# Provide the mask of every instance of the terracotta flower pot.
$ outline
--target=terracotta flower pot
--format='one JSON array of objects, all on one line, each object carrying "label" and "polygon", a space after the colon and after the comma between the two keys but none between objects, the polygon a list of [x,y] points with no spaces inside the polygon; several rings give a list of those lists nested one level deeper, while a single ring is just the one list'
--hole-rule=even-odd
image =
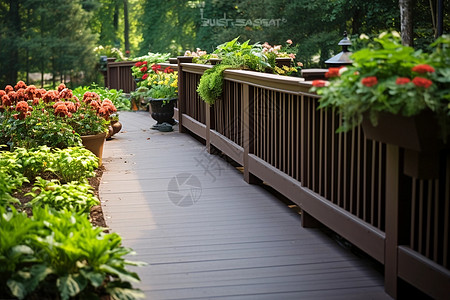
[{"label": "terracotta flower pot", "polygon": [[442,140],[439,135],[439,126],[437,120],[431,111],[424,111],[418,115],[409,117],[387,113],[380,113],[378,120],[378,126],[373,126],[369,119],[368,115],[364,116],[362,126],[366,138],[389,144],[396,145],[404,149],[404,174],[415,178],[426,179],[437,178],[439,175],[439,152],[444,146]]},{"label": "terracotta flower pot", "polygon": [[106,132],[104,132],[99,134],[93,135],[81,136],[82,142],[85,148],[89,150],[99,158],[99,166],[102,165],[102,157],[103,147],[105,140],[106,136]]}]

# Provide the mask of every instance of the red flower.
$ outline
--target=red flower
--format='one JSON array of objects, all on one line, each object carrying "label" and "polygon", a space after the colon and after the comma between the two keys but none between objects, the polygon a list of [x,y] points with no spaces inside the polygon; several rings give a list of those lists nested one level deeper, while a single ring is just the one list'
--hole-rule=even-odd
[{"label": "red flower", "polygon": [[149,74],[147,73],[143,75],[142,78],[144,80],[148,78]]},{"label": "red flower", "polygon": [[430,88],[429,87],[434,83],[430,80],[422,77],[416,77],[411,81],[418,87]]},{"label": "red flower", "polygon": [[327,73],[325,73],[325,76],[326,78],[339,77],[339,72],[340,68],[329,68]]},{"label": "red flower", "polygon": [[370,77],[366,77],[361,80],[361,82],[364,86],[371,87],[377,84],[378,82],[377,77],[373,76],[368,76]]},{"label": "red flower", "polygon": [[146,72],[148,70],[147,66],[143,66],[145,67],[140,68],[141,73],[142,72]]},{"label": "red flower", "polygon": [[328,82],[324,80],[313,80],[312,85],[316,87],[323,87],[327,86]]},{"label": "red flower", "polygon": [[143,65],[147,65],[147,61],[143,61],[142,64]]},{"label": "red flower", "polygon": [[131,53],[129,52],[131,51],[127,50],[125,52],[127,55]]},{"label": "red flower", "polygon": [[4,90],[0,90],[0,98],[4,96],[5,94],[6,96],[6,92]]},{"label": "red flower", "polygon": [[161,67],[162,66],[158,65],[155,64],[151,66],[152,70],[155,72],[159,71],[160,69],[161,71]]},{"label": "red flower", "polygon": [[403,85],[408,83],[412,81],[408,78],[404,77],[398,77],[396,80],[396,84],[399,85]]},{"label": "red flower", "polygon": [[174,73],[174,70],[172,68],[168,67],[164,69],[164,73]]},{"label": "red flower", "polygon": [[412,71],[415,72],[422,74],[427,73],[434,73],[435,71],[435,69],[431,66],[427,64],[420,64],[412,68]]},{"label": "red flower", "polygon": [[140,62],[136,62],[134,66],[137,67],[139,67],[143,65],[143,63],[139,61]]}]

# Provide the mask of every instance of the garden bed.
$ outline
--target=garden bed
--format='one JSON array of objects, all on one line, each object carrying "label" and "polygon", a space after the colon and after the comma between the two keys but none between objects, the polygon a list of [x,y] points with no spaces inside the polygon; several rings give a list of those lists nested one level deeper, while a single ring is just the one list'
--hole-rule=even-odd
[{"label": "garden bed", "polygon": [[[90,214],[90,221],[93,226],[102,227],[107,227],[101,206],[101,204],[91,207]],[[13,194],[12,196],[18,199],[21,203],[21,207],[25,207],[25,204],[29,202],[32,197],[26,194],[32,191],[33,185],[32,183],[24,183],[21,189]],[[88,181],[91,186],[92,186],[94,194],[99,199],[99,195],[98,191],[104,169],[104,166],[100,166],[99,168],[95,170],[95,177],[89,178]],[[47,180],[57,179],[54,174],[47,172],[42,177]],[[30,217],[32,213],[31,206],[24,209]]]}]

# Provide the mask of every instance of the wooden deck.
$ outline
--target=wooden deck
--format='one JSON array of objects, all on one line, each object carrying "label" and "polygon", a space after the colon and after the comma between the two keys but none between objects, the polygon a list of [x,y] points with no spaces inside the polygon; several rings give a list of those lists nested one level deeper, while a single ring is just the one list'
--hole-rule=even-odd
[{"label": "wooden deck", "polygon": [[125,246],[133,248],[138,254],[129,259],[148,262],[148,266],[136,269],[142,280],[138,286],[145,291],[148,299],[388,299],[392,299],[384,292],[383,276],[374,270],[367,262],[344,249],[320,230],[301,228],[301,216],[262,187],[245,183],[240,172],[217,156],[208,155],[203,145],[189,135],[176,132],[162,133],[149,129],[156,122],[145,112],[120,112],[123,131],[106,143],[103,155],[105,170],[100,187],[100,195],[107,224],[114,231],[121,235]]}]

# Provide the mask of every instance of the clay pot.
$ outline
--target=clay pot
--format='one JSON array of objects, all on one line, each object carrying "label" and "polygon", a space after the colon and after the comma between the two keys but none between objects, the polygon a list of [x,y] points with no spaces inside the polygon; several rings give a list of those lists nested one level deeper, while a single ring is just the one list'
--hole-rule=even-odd
[{"label": "clay pot", "polygon": [[89,150],[99,158],[99,167],[102,163],[102,157],[103,147],[105,139],[107,133],[106,132],[102,132],[102,133],[95,135],[93,135],[81,136],[82,142],[85,148]]},{"label": "clay pot", "polygon": [[122,124],[118,121],[111,121],[110,126],[111,126],[113,130],[113,134],[112,135],[116,134],[116,133],[120,132],[120,131],[122,128]]}]

